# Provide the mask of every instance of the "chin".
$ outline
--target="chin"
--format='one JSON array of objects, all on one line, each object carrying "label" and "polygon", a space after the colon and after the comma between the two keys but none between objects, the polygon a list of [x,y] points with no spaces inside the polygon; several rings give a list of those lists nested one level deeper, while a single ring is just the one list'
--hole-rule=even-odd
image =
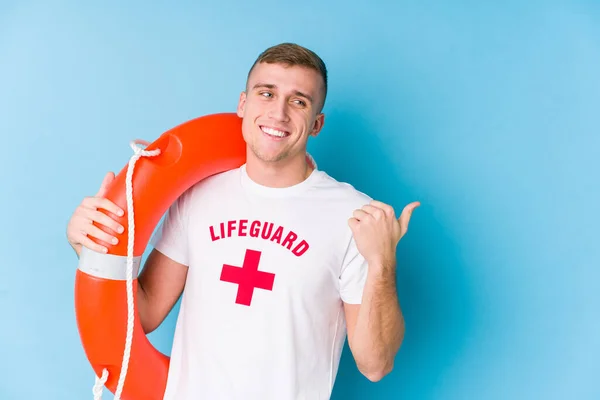
[{"label": "chin", "polygon": [[252,153],[256,159],[257,159],[263,162],[275,162],[279,161],[285,157],[285,155],[280,153],[271,153],[263,152],[256,148],[251,146]]},{"label": "chin", "polygon": [[260,154],[257,156],[261,161],[269,163],[273,163],[281,161],[286,158],[285,157],[284,155],[268,155]]}]

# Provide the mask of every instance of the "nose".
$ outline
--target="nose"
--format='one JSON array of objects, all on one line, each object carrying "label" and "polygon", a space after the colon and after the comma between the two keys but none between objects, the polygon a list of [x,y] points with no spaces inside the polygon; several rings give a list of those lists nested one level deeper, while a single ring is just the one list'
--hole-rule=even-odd
[{"label": "nose", "polygon": [[268,112],[268,116],[274,120],[286,122],[288,119],[288,107],[287,102],[283,99],[277,99],[276,101],[272,101]]}]

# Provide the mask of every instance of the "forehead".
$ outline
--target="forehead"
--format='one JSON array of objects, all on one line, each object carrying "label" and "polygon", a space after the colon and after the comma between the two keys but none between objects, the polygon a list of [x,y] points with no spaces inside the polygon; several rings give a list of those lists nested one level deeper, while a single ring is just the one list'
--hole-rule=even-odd
[{"label": "forehead", "polygon": [[255,66],[248,79],[248,88],[251,89],[257,84],[275,85],[279,90],[290,91],[298,91],[305,92],[314,96],[317,94],[322,85],[322,79],[318,72],[310,68],[296,65],[291,66],[275,63],[260,63]]}]

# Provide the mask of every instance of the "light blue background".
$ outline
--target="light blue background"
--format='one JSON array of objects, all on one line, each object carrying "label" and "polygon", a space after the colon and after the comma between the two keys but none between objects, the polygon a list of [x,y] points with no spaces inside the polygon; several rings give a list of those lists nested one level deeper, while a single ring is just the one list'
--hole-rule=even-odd
[{"label": "light blue background", "polygon": [[[399,291],[408,330],[393,373],[377,384],[361,376],[345,351],[333,399],[487,399],[600,399],[600,342],[600,4],[595,1],[478,2],[474,1],[313,1],[296,2],[223,0],[216,2],[129,2],[3,1],[0,6],[0,203],[2,227],[0,231],[0,399],[92,399],[93,375],[80,345],[73,309],[73,281],[77,261],[64,236],[68,218],[83,197],[95,193],[106,171],[122,169],[131,153],[128,141],[137,137],[152,140],[171,127],[199,115],[234,110],[249,67],[261,50],[280,41],[295,41],[317,51],[327,62],[331,79],[324,132],[309,145],[321,168],[399,209],[415,199],[424,204],[414,213],[409,232],[399,247]],[[157,348],[169,353],[175,321],[175,312],[151,338]]]}]

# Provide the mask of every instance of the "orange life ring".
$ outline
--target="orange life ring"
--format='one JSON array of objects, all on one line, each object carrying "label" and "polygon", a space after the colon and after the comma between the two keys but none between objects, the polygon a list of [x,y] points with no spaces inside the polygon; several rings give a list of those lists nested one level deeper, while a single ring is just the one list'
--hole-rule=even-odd
[{"label": "orange life ring", "polygon": [[[74,298],[77,324],[84,351],[97,377],[103,376],[103,383],[111,392],[115,393],[120,382],[120,398],[124,400],[152,399],[162,399],[165,391],[170,357],[161,353],[150,343],[142,329],[134,302],[139,264],[154,229],[170,205],[186,190],[196,183],[212,175],[241,166],[246,160],[246,146],[241,133],[241,120],[235,113],[222,113],[195,118],[164,133],[155,141],[146,147],[145,151],[160,151],[156,157],[137,157],[134,174],[128,176],[128,165],[117,175],[105,196],[127,212],[121,218],[105,210],[100,210],[121,223],[126,228],[117,245],[96,241],[108,248],[108,254],[100,254],[84,248],[80,256],[79,268],[76,273]],[[126,339],[129,338],[128,362],[123,364]],[[130,178],[133,191],[128,200],[126,178]],[[131,229],[129,218],[134,222],[134,242],[129,242]],[[132,214],[127,206],[131,200],[135,204]],[[128,281],[126,271],[130,273]],[[133,309],[133,315],[127,312]]]}]

